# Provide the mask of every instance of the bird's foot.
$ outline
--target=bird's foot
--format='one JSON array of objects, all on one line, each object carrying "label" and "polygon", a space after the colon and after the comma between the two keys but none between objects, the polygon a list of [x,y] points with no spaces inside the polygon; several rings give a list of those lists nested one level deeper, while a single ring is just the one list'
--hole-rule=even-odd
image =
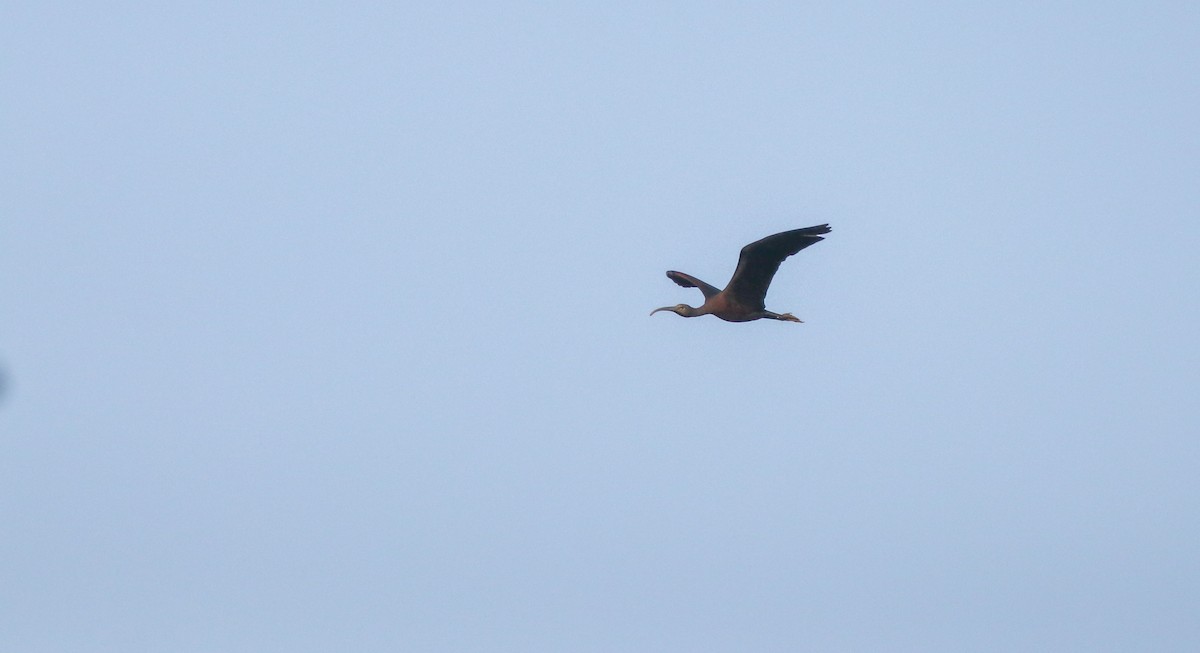
[{"label": "bird's foot", "polygon": [[804,322],[790,313],[779,314],[778,320],[786,321],[798,323]]}]

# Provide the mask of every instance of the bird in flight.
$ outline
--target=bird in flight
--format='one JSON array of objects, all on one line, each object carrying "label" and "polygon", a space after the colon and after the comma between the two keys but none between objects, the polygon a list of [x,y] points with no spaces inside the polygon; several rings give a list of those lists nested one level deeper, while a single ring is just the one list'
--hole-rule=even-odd
[{"label": "bird in flight", "polygon": [[675,271],[667,271],[666,276],[684,288],[699,288],[706,300],[698,309],[685,304],[659,308],[651,312],[670,311],[684,317],[693,317],[710,314],[729,322],[745,322],[765,318],[798,323],[802,321],[790,313],[780,314],[765,310],[764,300],[770,284],[781,263],[790,256],[824,239],[820,236],[831,231],[828,223],[774,234],[743,247],[736,270],[725,288],[720,290],[690,275]]}]

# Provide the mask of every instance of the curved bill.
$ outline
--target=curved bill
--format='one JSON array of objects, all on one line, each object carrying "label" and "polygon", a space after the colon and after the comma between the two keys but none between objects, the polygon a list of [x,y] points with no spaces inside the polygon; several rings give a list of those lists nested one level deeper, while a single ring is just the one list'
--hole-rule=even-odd
[{"label": "curved bill", "polygon": [[672,311],[676,307],[672,306],[667,306],[669,307],[664,307],[658,308],[651,312],[650,315],[652,315],[658,312],[663,311]]}]

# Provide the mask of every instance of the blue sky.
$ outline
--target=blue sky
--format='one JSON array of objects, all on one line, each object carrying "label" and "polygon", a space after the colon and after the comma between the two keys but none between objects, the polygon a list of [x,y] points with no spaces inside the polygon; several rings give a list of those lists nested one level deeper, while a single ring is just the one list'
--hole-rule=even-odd
[{"label": "blue sky", "polygon": [[[1017,651],[1196,650],[1200,643],[1200,503],[1196,253],[1200,248],[1199,11],[1193,3],[919,3],[588,3],[179,3],[158,5],[9,2],[1,11],[0,366],[7,380],[0,417],[0,649],[28,651]],[[830,222],[833,234],[783,265],[766,300],[769,310],[795,312],[805,325],[646,315],[653,307],[700,300],[662,275],[673,268],[724,286],[742,245],[776,231]]]}]

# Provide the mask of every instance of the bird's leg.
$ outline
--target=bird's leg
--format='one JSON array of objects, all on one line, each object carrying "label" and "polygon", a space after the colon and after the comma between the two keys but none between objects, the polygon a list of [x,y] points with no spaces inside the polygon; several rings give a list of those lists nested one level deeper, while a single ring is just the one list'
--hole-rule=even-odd
[{"label": "bird's leg", "polygon": [[783,321],[801,323],[804,322],[790,313],[779,314],[768,311],[763,311],[763,317]]}]

